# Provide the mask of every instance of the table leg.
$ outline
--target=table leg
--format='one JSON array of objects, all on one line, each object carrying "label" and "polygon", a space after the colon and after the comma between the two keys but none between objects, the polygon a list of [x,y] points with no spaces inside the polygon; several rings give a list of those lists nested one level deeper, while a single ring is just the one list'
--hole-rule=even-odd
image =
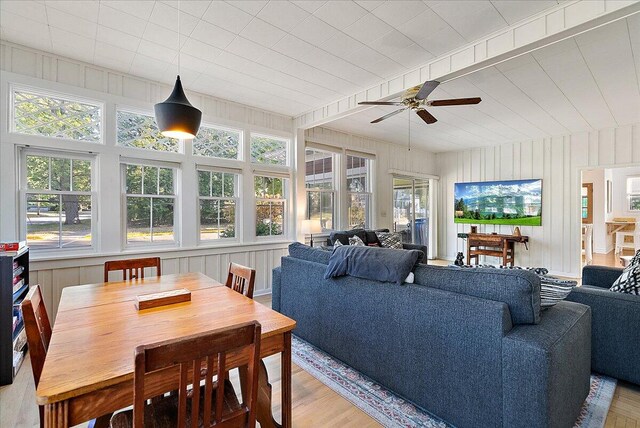
[{"label": "table leg", "polygon": [[[264,363],[261,359],[258,369],[258,389],[257,420],[263,428],[290,428],[292,425],[292,399],[291,336],[291,332],[284,333],[284,349],[281,355],[281,392],[282,424],[277,423],[273,417],[272,412],[272,387],[268,380],[268,374]],[[247,378],[247,367],[239,367],[239,373],[241,385],[245,385],[245,381]],[[243,386],[243,399],[245,399],[244,391],[245,389]]]},{"label": "table leg", "polygon": [[286,332],[284,335],[284,349],[281,358],[282,399],[282,426],[285,428],[290,428],[292,425],[292,367],[291,332]]},{"label": "table leg", "polygon": [[[261,360],[258,369],[258,383],[257,406],[257,420],[263,428],[279,428],[282,426],[276,422],[272,414],[272,387],[268,380],[268,374],[263,360]],[[244,386],[245,383],[242,378],[246,379],[247,371],[240,370],[241,381]]]},{"label": "table leg", "polygon": [[46,405],[44,412],[45,417],[44,424],[45,428],[66,428],[69,426],[68,415],[68,405],[67,401],[58,402]]}]

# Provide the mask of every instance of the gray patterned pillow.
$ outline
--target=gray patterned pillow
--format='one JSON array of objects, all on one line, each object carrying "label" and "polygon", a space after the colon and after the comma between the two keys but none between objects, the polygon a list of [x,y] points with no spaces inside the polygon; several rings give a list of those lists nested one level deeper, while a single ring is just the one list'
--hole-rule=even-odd
[{"label": "gray patterned pillow", "polygon": [[546,309],[565,299],[577,284],[576,280],[566,280],[547,275],[549,270],[545,268],[535,267],[507,266],[481,265],[463,265],[462,268],[491,268],[502,269],[527,270],[535,274],[539,277],[541,285],[540,286],[541,308]]},{"label": "gray patterned pillow", "polygon": [[640,295],[640,264],[629,264],[623,271],[619,278],[615,281],[609,290],[615,292],[625,293],[637,295]]},{"label": "gray patterned pillow", "polygon": [[403,249],[401,237],[401,234],[397,233],[389,232],[379,232],[375,232],[382,247],[386,248]]},{"label": "gray patterned pillow", "polygon": [[354,236],[349,238],[349,245],[352,246],[366,246],[364,242],[361,238],[357,236]]}]

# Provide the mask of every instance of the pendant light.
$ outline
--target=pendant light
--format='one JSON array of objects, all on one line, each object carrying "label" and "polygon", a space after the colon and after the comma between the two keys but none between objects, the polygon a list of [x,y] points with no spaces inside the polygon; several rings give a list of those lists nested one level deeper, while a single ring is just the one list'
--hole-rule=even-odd
[{"label": "pendant light", "polygon": [[155,104],[154,108],[156,121],[161,134],[167,137],[182,139],[193,139],[197,135],[200,125],[202,116],[202,112],[191,104],[188,100],[184,92],[180,79],[180,53],[181,49],[180,42],[180,2],[178,2],[178,55],[177,64],[178,72],[175,84],[173,90],[168,98],[162,103]]}]

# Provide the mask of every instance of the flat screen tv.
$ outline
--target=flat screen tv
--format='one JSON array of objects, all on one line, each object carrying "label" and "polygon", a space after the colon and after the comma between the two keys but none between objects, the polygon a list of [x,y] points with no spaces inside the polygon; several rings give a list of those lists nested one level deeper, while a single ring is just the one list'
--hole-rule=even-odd
[{"label": "flat screen tv", "polygon": [[454,190],[454,223],[532,226],[541,226],[542,179],[529,179],[527,180],[493,181],[483,182],[456,183]]}]

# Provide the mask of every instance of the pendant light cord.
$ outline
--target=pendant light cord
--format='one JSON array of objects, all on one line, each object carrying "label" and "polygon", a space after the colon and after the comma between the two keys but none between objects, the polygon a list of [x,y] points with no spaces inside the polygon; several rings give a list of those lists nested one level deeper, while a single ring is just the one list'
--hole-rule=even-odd
[{"label": "pendant light cord", "polygon": [[180,36],[180,32],[181,28],[180,24],[181,12],[181,0],[178,0],[178,38],[177,36],[178,42],[178,48],[177,69],[177,73],[179,77],[180,71],[180,59],[181,55]]},{"label": "pendant light cord", "polygon": [[408,151],[411,151],[411,113],[411,109],[408,109],[409,114],[408,115]]}]

